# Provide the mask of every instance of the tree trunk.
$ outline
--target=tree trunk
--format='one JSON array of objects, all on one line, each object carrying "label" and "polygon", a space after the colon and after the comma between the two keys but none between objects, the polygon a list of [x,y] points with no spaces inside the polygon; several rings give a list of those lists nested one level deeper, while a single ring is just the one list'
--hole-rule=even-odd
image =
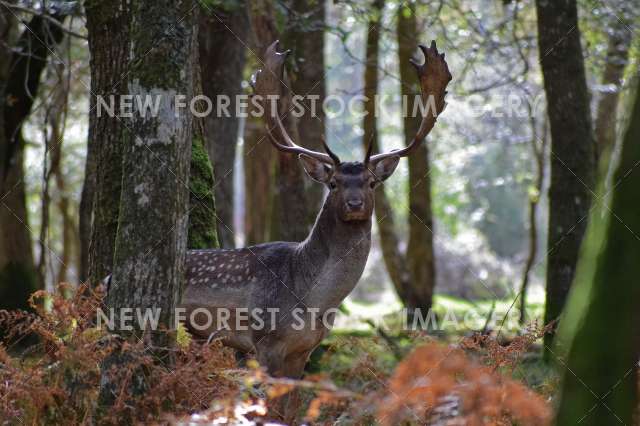
[{"label": "tree trunk", "polygon": [[[325,26],[325,0],[294,0],[291,6],[286,37],[286,47],[292,50],[293,68],[291,80],[293,92],[305,98],[303,102],[305,109],[304,113],[298,120],[298,131],[301,136],[305,146],[316,151],[322,151],[322,139],[325,135],[325,118],[322,103],[326,96],[325,77],[324,44]],[[322,204],[323,198],[323,186],[305,178],[301,183],[305,185],[308,206],[307,221],[312,224],[316,215]]]},{"label": "tree trunk", "polygon": [[[408,297],[407,290],[409,283],[409,273],[404,256],[400,251],[398,237],[395,231],[393,212],[389,201],[384,191],[384,184],[375,191],[375,205],[374,209],[379,233],[383,257],[387,271],[397,293],[401,300],[405,301]],[[364,80],[365,114],[363,122],[363,142],[365,150],[371,142],[374,152],[379,152],[379,145],[375,107],[375,96],[377,92],[380,27],[379,22],[384,5],[384,0],[375,0],[374,4],[373,16],[367,26],[368,28],[366,47],[365,74]]]},{"label": "tree trunk", "polygon": [[[589,102],[577,16],[576,0],[537,0],[539,52],[544,81],[551,135],[551,171],[549,193],[549,219],[545,322],[548,323],[560,317],[573,279],[580,246],[586,227],[595,172],[595,145],[592,133]],[[545,356],[548,360],[552,333],[545,336],[546,349]]]},{"label": "tree trunk", "polygon": [[[46,122],[51,132],[45,135],[45,152],[43,164],[43,178],[40,241],[40,257],[38,268],[40,277],[41,287],[45,288],[47,276],[49,253],[47,248],[49,243],[48,241],[50,217],[50,208],[52,200],[50,189],[54,176],[60,197],[67,197],[63,192],[64,184],[60,169],[63,155],[63,144],[65,132],[65,124],[67,113],[67,105],[70,86],[70,78],[65,73],[64,64],[55,64],[54,68],[58,80],[51,96],[51,102],[46,108]],[[63,252],[57,265],[62,275],[66,277],[66,273],[69,261],[69,246],[72,242],[72,238],[68,235],[68,230],[64,226],[68,224],[68,211],[63,212]],[[59,283],[56,276],[52,276],[53,285]],[[70,237],[67,242],[66,236]]]},{"label": "tree trunk", "polygon": [[[63,33],[57,26],[51,25],[40,16],[34,16],[20,36],[14,54],[5,56],[10,58],[9,68],[5,71],[6,81],[2,81],[2,120],[3,127],[0,150],[0,187],[2,194],[0,209],[0,299],[5,309],[27,308],[27,298],[37,287],[37,272],[35,268],[31,244],[31,232],[27,214],[23,167],[24,143],[22,136],[22,125],[29,115],[39,87],[41,74],[46,65],[48,55],[62,39]],[[63,21],[63,16],[53,15],[54,20]]]},{"label": "tree trunk", "polygon": [[159,309],[159,327],[165,329],[149,332],[147,344],[153,348],[171,348],[175,340],[173,319],[174,309],[180,298],[187,238],[189,190],[188,185],[192,140],[192,116],[188,108],[181,109],[176,106],[175,95],[184,95],[188,100],[193,96],[192,59],[197,41],[193,5],[191,1],[140,1],[131,8],[131,53],[134,63],[126,77],[129,93],[135,97],[159,96],[160,112],[157,117],[141,114],[134,102],[133,117],[128,123],[132,129],[125,137],[122,188],[112,283],[107,298],[108,307],[117,309],[126,307]]},{"label": "tree trunk", "polygon": [[[85,3],[90,54],[91,84],[89,131],[81,216],[81,233],[87,233],[87,219],[91,220],[91,233],[88,257],[88,281],[95,285],[112,272],[116,234],[118,223],[122,177],[123,140],[127,135],[125,119],[118,117],[118,107],[121,95],[127,94],[127,81],[129,66],[129,34],[130,14],[129,3],[123,0],[102,1],[98,0],[90,0]],[[96,105],[99,97],[108,102],[112,96],[115,114],[109,114],[104,106]],[[83,245],[86,254],[86,241]],[[91,197],[94,201],[89,205]]]},{"label": "tree trunk", "polygon": [[69,197],[66,193],[66,186],[65,177],[62,170],[58,169],[56,173],[56,186],[60,194],[57,205],[62,221],[62,252],[60,258],[60,265],[55,283],[67,282],[68,278],[68,272],[77,251],[78,234],[76,230],[77,223],[74,220],[71,209],[71,201]]},{"label": "tree trunk", "polygon": [[602,157],[606,150],[612,149],[615,143],[618,102],[624,73],[628,60],[632,34],[629,30],[627,24],[616,17],[612,21],[609,36],[605,67],[603,72],[601,84],[604,88],[598,99],[595,127],[595,133],[597,145],[598,158]]},{"label": "tree trunk", "polygon": [[245,121],[243,138],[244,142],[243,155],[245,182],[245,208],[244,223],[245,245],[252,245],[268,241],[268,235],[271,213],[271,196],[273,189],[274,156],[277,155],[267,138],[261,119],[249,116]]},{"label": "tree trunk", "polygon": [[[301,241],[307,236],[312,223],[309,219],[309,209],[305,192],[303,171],[295,155],[284,153],[278,153],[276,171],[270,238],[272,240]],[[270,2],[260,0],[251,3],[250,15],[251,24],[261,57],[267,46],[280,37],[277,30],[275,20],[275,13]],[[291,106],[291,95],[290,91],[291,85],[285,73],[283,80],[285,85],[279,101],[279,111],[284,125],[289,135],[295,140],[300,140],[296,118],[289,113]],[[270,121],[266,114],[263,119]],[[274,123],[268,124],[274,127]]]},{"label": "tree trunk", "polygon": [[239,118],[236,112],[236,96],[242,93],[241,83],[246,59],[246,48],[244,44],[249,32],[249,21],[245,3],[242,1],[227,8],[221,6],[213,9],[213,13],[204,12],[201,17],[199,27],[200,63],[202,74],[207,77],[203,80],[203,94],[211,98],[215,109],[217,95],[229,97],[228,115],[221,111],[220,116],[215,110],[205,118],[206,132],[205,146],[212,163],[216,181],[215,194],[217,205],[218,224],[217,229],[222,247],[231,248],[235,246],[233,224],[234,220],[233,201],[234,163],[238,137]]},{"label": "tree trunk", "polygon": [[78,268],[80,281],[84,282],[88,280],[90,243],[91,239],[94,196],[96,189],[96,153],[97,147],[91,142],[93,138],[88,138],[84,175],[84,179],[79,206],[78,230],[80,245],[79,263]]},{"label": "tree trunk", "polygon": [[545,120],[542,133],[542,137],[540,146],[538,146],[539,139],[537,128],[537,121],[535,117],[533,108],[529,108],[532,137],[530,142],[535,162],[535,175],[533,193],[529,193],[529,209],[528,213],[529,229],[529,247],[526,261],[523,269],[520,296],[520,305],[519,322],[521,326],[525,325],[526,317],[527,292],[530,280],[530,274],[537,256],[538,242],[538,236],[537,215],[541,192],[544,179],[544,158],[547,146],[548,136],[547,120]]},{"label": "tree trunk", "polygon": [[[433,239],[434,239],[433,217],[431,205],[431,183],[428,144],[423,142],[408,159],[409,173],[409,239],[406,256],[410,277],[403,301],[407,308],[421,308],[424,314],[431,308],[433,292],[435,285],[435,265]],[[409,61],[413,53],[417,51],[416,36],[418,32],[416,23],[415,8],[413,3],[409,3],[405,8],[399,8],[397,26],[398,56],[401,84],[401,94],[408,100],[420,95],[419,83],[414,70]],[[411,116],[412,109],[408,109],[407,113],[403,120],[405,143],[409,144],[417,133],[420,125],[419,119]],[[414,105],[411,101],[407,105]]]},{"label": "tree trunk", "polygon": [[[174,362],[173,349],[176,340],[175,309],[181,297],[189,217],[189,181],[193,118],[188,106],[193,96],[194,72],[198,65],[194,58],[197,53],[196,3],[189,1],[155,0],[132,3],[130,11],[130,68],[125,78],[128,93],[134,97],[132,117],[125,123],[130,129],[123,140],[122,186],[113,264],[113,273],[106,301],[107,308],[121,319],[127,309],[152,315],[157,321],[152,327],[134,320],[129,323],[131,330],[115,329],[116,333],[133,342],[144,341],[145,349],[160,363],[170,365]],[[116,401],[116,390],[125,385],[133,396],[146,392],[145,370],[131,365],[131,357],[127,352],[115,349],[103,361],[98,411],[103,412]],[[143,113],[134,100],[138,98],[143,100],[148,96],[158,100],[158,114]],[[123,383],[111,372],[135,367],[133,382]],[[180,108],[176,96],[185,96],[187,107]]]},{"label": "tree trunk", "polygon": [[[630,173],[640,161],[640,90],[636,87],[634,101],[631,106],[630,122],[623,140],[619,164],[613,178],[615,185],[609,206],[593,211],[566,313],[558,335],[564,351],[560,354],[566,362],[556,423],[560,425],[579,423],[584,425],[635,424],[634,413],[638,407],[637,367],[639,338],[638,325],[640,318],[637,304],[640,299],[640,287],[637,282],[640,271],[640,264],[637,260],[638,238],[630,229],[640,229],[640,217],[637,206],[637,196],[640,177],[639,173]],[[604,175],[601,175],[599,194],[604,197]],[[610,345],[615,342],[615,349]]]},{"label": "tree trunk", "polygon": [[[192,143],[189,174],[189,186],[188,235],[187,248],[192,249],[220,248],[217,229],[217,215],[214,194],[215,183],[212,165],[203,142],[206,138],[207,127],[203,118],[192,117]],[[202,83],[200,77],[201,64],[199,43],[195,40],[194,44],[199,47],[192,56],[193,63],[192,68],[193,93],[202,93]],[[200,112],[207,110],[204,104],[196,105]]]}]

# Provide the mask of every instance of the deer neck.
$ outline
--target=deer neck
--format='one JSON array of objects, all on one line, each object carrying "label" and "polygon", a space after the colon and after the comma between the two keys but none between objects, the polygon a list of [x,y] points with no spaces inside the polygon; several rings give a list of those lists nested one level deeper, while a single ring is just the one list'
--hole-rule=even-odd
[{"label": "deer neck", "polygon": [[322,310],[338,306],[354,288],[361,276],[369,253],[371,241],[371,218],[363,221],[344,222],[338,218],[336,212],[330,207],[327,199],[324,204],[309,235],[300,245],[297,251],[298,261],[297,275],[302,286],[302,295],[306,295],[303,303],[310,307],[316,307]]}]

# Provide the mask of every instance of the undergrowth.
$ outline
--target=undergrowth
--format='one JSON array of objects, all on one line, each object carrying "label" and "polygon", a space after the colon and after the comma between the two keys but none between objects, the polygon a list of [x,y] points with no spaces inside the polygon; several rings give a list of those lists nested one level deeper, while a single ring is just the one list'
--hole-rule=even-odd
[{"label": "undergrowth", "polygon": [[[29,300],[33,311],[0,311],[0,327],[4,332],[4,341],[0,346],[0,416],[6,424],[56,425],[159,424],[186,422],[193,424],[258,424],[265,419],[274,419],[275,402],[293,390],[303,395],[299,419],[309,424],[359,425],[363,424],[508,425],[536,426],[550,424],[551,412],[548,395],[553,391],[543,371],[533,389],[522,383],[528,379],[521,371],[522,362],[532,365],[528,355],[532,346],[549,328],[532,324],[523,335],[506,340],[490,335],[476,335],[445,344],[424,333],[413,332],[400,335],[335,333],[317,350],[304,381],[270,377],[253,359],[243,368],[237,366],[233,352],[218,341],[202,345],[179,332],[172,365],[168,367],[158,362],[140,340],[125,340],[95,326],[96,309],[103,304],[104,292],[83,286],[73,290],[67,285],[60,285],[54,294],[35,292]],[[106,376],[114,386],[111,406],[102,411],[97,403],[101,384]],[[115,351],[129,360],[124,368],[100,371],[105,359]],[[37,337],[37,343],[19,351],[16,346],[28,335]],[[145,392],[132,392],[132,383],[141,381]]]}]

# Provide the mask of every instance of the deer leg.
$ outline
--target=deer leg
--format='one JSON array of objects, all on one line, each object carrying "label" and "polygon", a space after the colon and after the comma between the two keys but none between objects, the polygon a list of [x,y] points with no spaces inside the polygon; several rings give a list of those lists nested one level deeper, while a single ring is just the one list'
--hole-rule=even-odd
[{"label": "deer leg", "polygon": [[[293,379],[298,379],[302,378],[304,372],[304,368],[311,352],[312,351],[304,351],[290,354],[286,356],[284,364],[284,376]],[[297,388],[294,389],[282,397],[282,404],[284,416],[284,422],[287,424],[295,424],[295,419],[300,407],[300,390]]]},{"label": "deer leg", "polygon": [[[284,376],[285,354],[285,346],[274,339],[268,337],[260,341],[260,345],[256,347],[257,360],[261,366],[266,368],[269,375],[278,378]],[[285,417],[285,411],[286,405],[282,402],[286,396],[277,398],[270,401],[269,406],[269,411],[274,414],[270,415],[276,420],[280,420],[284,421]]]}]

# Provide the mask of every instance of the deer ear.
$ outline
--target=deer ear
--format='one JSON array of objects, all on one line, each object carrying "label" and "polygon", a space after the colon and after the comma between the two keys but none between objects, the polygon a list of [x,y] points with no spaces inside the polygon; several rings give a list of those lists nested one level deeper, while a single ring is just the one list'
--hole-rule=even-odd
[{"label": "deer ear", "polygon": [[327,183],[331,177],[332,172],[332,168],[328,165],[307,155],[303,154],[299,154],[299,159],[301,162],[303,167],[308,175],[315,181],[322,183]]},{"label": "deer ear", "polygon": [[377,180],[383,181],[390,177],[394,172],[399,162],[400,158],[399,156],[390,156],[382,159],[374,164],[373,172]]}]

